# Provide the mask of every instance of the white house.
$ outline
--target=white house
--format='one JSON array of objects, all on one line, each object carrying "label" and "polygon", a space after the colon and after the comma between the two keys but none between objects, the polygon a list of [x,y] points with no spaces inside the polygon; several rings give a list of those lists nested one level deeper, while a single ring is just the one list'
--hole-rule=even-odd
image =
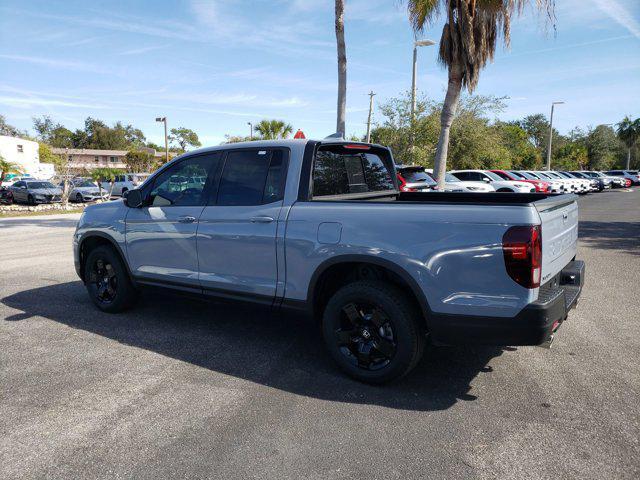
[{"label": "white house", "polygon": [[16,164],[21,168],[22,172],[35,178],[44,179],[49,179],[55,175],[54,165],[40,162],[39,155],[39,145],[37,142],[16,137],[4,136],[0,136],[0,155],[9,162]]}]

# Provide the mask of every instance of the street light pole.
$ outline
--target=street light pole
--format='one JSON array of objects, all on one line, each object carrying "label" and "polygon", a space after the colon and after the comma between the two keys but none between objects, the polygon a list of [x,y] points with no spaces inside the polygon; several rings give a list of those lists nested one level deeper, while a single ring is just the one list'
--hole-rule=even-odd
[{"label": "street light pole", "polygon": [[165,151],[165,163],[169,162],[168,142],[167,116],[163,117],[159,117],[155,118],[156,122],[163,122],[164,124],[164,129]]},{"label": "street light pole", "polygon": [[410,138],[410,149],[412,157],[415,149],[415,136],[413,130],[415,120],[415,116],[417,99],[417,48],[420,46],[426,46],[435,45],[434,41],[426,39],[426,40],[415,41],[413,51],[412,79],[411,98],[411,116],[410,121],[411,125]]},{"label": "street light pole", "polygon": [[253,140],[253,127],[252,122],[247,122],[247,123],[250,127],[250,140]]},{"label": "street light pole", "polygon": [[551,168],[551,154],[552,142],[553,126],[553,122],[554,106],[560,104],[564,104],[564,101],[557,101],[551,103],[550,125],[549,134],[546,166],[546,170],[549,171]]},{"label": "street light pole", "polygon": [[371,124],[373,105],[373,97],[376,95],[372,90],[369,94],[370,98],[370,102],[369,109],[367,124],[366,143],[370,143],[370,138]]}]

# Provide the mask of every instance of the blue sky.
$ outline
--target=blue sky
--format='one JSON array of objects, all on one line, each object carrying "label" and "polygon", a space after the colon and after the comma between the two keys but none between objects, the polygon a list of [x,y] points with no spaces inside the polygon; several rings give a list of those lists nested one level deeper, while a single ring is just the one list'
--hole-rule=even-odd
[{"label": "blue sky", "polygon": [[[248,134],[247,122],[268,118],[283,118],[312,137],[323,137],[335,131],[336,60],[332,0],[199,0],[77,1],[1,0],[0,5],[0,114],[22,129],[31,129],[31,116],[47,114],[72,129],[79,128],[88,115],[113,123],[118,120],[140,127],[151,141],[162,142],[162,126],[154,122],[156,116],[167,115],[170,127],[183,126],[197,131],[204,145],[219,144],[226,134]],[[551,100],[565,100],[566,104],[557,108],[554,123],[563,134],[573,127],[617,122],[625,115],[640,116],[640,2],[636,0],[556,0],[557,30],[555,35],[531,9],[513,24],[511,50],[499,49],[494,62],[482,72],[476,93],[511,97],[501,119],[512,119],[539,112],[548,114]],[[370,89],[376,92],[376,104],[410,88],[413,35],[407,22],[405,9],[395,0],[347,0],[346,26],[348,66],[347,134],[364,132]],[[436,47],[422,47],[419,52],[419,90],[441,101],[446,88],[446,72],[436,62]],[[441,21],[425,32],[424,38],[440,39]]]}]

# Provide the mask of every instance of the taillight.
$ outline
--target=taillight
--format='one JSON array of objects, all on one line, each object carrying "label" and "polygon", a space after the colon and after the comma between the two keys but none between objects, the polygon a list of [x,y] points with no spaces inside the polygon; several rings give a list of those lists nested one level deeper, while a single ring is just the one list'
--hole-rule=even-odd
[{"label": "taillight", "polygon": [[515,226],[508,229],[503,236],[502,247],[506,270],[510,277],[516,282],[526,288],[532,289],[540,286],[542,254],[541,228],[538,224],[534,226]]},{"label": "taillight", "polygon": [[414,192],[417,190],[406,186],[406,182],[402,175],[398,173],[397,176],[398,180],[400,183],[400,191],[407,192]]}]

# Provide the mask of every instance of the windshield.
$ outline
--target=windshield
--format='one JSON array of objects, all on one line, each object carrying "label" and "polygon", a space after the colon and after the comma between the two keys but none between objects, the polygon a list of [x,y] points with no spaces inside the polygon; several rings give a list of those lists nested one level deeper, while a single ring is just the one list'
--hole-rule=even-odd
[{"label": "windshield", "polygon": [[638,175],[638,171],[627,171],[628,174],[634,175]]},{"label": "windshield", "polygon": [[567,176],[562,173],[563,172],[545,172],[547,176],[552,178],[561,179]]},{"label": "windshield", "polygon": [[507,174],[503,172],[491,172],[500,177],[504,180],[512,180],[512,178]]},{"label": "windshield", "polygon": [[518,172],[520,175],[527,179],[532,180],[539,180],[539,178],[533,174],[529,172]]},{"label": "windshield", "polygon": [[77,185],[79,187],[96,187],[97,189],[97,185],[92,182],[88,180],[86,180]]},{"label": "windshield", "polygon": [[400,173],[407,183],[417,183],[422,182],[432,184],[434,183],[434,180],[425,172],[421,170],[404,170],[400,172]]},{"label": "windshield", "polygon": [[553,180],[553,177],[545,173],[541,172],[535,172],[535,174],[538,178],[545,179],[549,179]]},{"label": "windshield", "polygon": [[26,186],[30,189],[46,189],[48,188],[53,189],[57,188],[54,185],[49,182],[28,182]]},{"label": "windshield", "polygon": [[489,171],[483,171],[483,173],[491,178],[492,180],[497,181],[502,181],[503,179],[501,177],[494,173]]},{"label": "windshield", "polygon": [[527,179],[527,178],[523,173],[514,171],[509,171],[509,173],[518,179]]}]

